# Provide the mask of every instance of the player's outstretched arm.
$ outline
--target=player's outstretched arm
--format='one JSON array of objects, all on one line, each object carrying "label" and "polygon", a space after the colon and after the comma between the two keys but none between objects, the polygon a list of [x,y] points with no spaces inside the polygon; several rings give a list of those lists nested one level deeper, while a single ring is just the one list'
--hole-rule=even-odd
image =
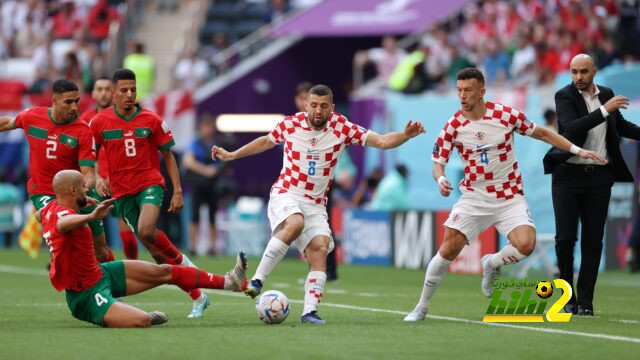
[{"label": "player's outstretched arm", "polygon": [[82,226],[91,221],[102,219],[108,215],[112,210],[114,206],[113,205],[116,199],[112,198],[104,201],[97,205],[93,212],[89,214],[81,215],[83,214],[75,214],[61,217],[56,224],[57,228],[61,233],[65,233]]},{"label": "player's outstretched arm", "polygon": [[222,161],[230,161],[257,154],[265,151],[272,148],[277,145],[271,141],[267,135],[257,138],[249,143],[243,146],[237,150],[232,152],[229,152],[222,148],[217,146],[213,146],[211,156],[214,161],[218,159]]},{"label": "player's outstretched arm", "polygon": [[10,117],[0,117],[0,132],[8,131],[11,130],[15,129],[14,122],[14,118]]},{"label": "player's outstretched arm", "polygon": [[433,177],[438,183],[438,189],[442,196],[448,197],[453,189],[451,184],[444,175],[445,173],[445,166],[437,162],[434,162],[432,171]]},{"label": "player's outstretched arm", "polygon": [[573,144],[568,140],[555,132],[540,126],[537,126],[531,135],[531,137],[545,142],[559,149],[570,152],[582,158],[595,160],[603,164],[607,164],[607,160],[599,154],[595,152],[583,149]]},{"label": "player's outstretched arm", "polygon": [[381,135],[371,131],[366,140],[366,146],[369,146],[384,150],[394,148],[404,143],[410,139],[420,134],[425,132],[424,126],[418,121],[414,122],[410,121],[406,124],[404,131],[392,132],[382,135]]},{"label": "player's outstretched arm", "polygon": [[173,193],[168,211],[172,213],[177,213],[184,206],[184,202],[182,189],[179,174],[179,172],[175,158],[173,154],[170,150],[161,150],[167,170],[173,186]]}]

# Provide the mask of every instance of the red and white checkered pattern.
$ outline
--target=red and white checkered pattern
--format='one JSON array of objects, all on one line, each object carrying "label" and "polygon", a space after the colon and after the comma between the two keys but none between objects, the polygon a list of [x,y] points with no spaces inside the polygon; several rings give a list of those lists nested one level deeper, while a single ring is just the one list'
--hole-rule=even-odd
[{"label": "red and white checkered pattern", "polygon": [[487,111],[482,120],[472,121],[465,118],[460,110],[454,114],[452,118],[448,120],[436,141],[433,151],[432,160],[444,165],[448,163],[453,147],[457,149],[464,166],[464,177],[459,185],[462,192],[473,193],[482,198],[500,199],[502,200],[511,199],[517,194],[523,194],[523,188],[521,175],[513,149],[513,139],[512,135],[514,131],[524,135],[531,135],[535,128],[535,124],[528,121],[522,112],[504,105],[490,102],[486,102]]},{"label": "red and white checkered pattern", "polygon": [[326,205],[326,197],[332,183],[333,173],[339,157],[348,145],[365,145],[369,131],[348,121],[343,115],[336,113],[331,113],[325,129],[317,130],[310,128],[305,119],[307,114],[303,112],[285,118],[277,124],[273,131],[268,135],[271,141],[277,144],[284,144],[283,168],[278,178],[272,188],[272,193],[288,193],[294,195],[307,202]]}]

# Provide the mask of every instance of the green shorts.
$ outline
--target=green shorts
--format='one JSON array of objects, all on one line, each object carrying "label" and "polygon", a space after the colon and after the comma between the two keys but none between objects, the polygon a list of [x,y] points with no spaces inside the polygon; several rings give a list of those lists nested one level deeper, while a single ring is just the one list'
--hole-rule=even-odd
[{"label": "green shorts", "polygon": [[102,278],[92,287],[83,291],[78,292],[70,290],[66,290],[66,300],[69,308],[73,316],[77,319],[95,324],[103,327],[107,327],[104,321],[104,317],[112,304],[120,300],[116,298],[126,296],[126,278],[124,261],[114,261],[99,264],[103,274]]},{"label": "green shorts", "polygon": [[[37,211],[43,208],[52,200],[57,197],[54,195],[32,195],[29,197]],[[88,223],[89,227],[90,226],[93,237],[101,236],[104,232],[104,224],[102,220],[96,220]],[[87,196],[92,197],[100,201],[104,200],[104,198],[100,197],[95,189],[93,189],[87,192]],[[94,210],[94,206],[91,206],[80,209],[79,212],[81,214],[90,214]]]},{"label": "green shorts", "polygon": [[115,201],[113,213],[118,217],[124,220],[132,231],[138,236],[138,230],[137,228],[140,214],[143,204],[149,203],[161,208],[164,197],[164,188],[159,185],[153,185],[143,190],[136,194],[119,198]]}]

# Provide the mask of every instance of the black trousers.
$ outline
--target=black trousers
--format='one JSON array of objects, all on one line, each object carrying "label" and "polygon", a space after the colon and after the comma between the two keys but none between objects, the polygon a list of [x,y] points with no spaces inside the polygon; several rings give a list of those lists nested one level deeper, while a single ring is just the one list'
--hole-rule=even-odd
[{"label": "black trousers", "polygon": [[[612,186],[614,182],[614,176],[609,166],[592,166],[563,164],[557,166],[552,175],[552,195],[556,226],[556,255],[561,278],[568,282],[574,289],[570,303],[576,304],[576,292],[578,305],[592,307],[594,292],[603,246],[603,240]],[[574,285],[574,250],[577,239],[578,221],[582,224],[581,239],[581,261],[578,279],[577,289]]]}]

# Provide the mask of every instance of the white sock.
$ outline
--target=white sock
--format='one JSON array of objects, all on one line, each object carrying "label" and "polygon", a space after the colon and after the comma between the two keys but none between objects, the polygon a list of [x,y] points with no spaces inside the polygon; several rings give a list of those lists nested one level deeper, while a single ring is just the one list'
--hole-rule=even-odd
[{"label": "white sock", "polygon": [[514,246],[509,243],[502,250],[497,253],[493,254],[490,259],[490,263],[493,268],[518,262],[528,256],[521,254]]},{"label": "white sock", "polygon": [[272,237],[268,243],[261,260],[252,279],[258,279],[264,283],[268,275],[272,272],[276,265],[280,262],[287,252],[289,247],[290,246],[285,243],[276,237]]},{"label": "white sock", "polygon": [[310,271],[306,279],[305,284],[304,306],[302,314],[305,315],[311,312],[316,310],[319,303],[323,295],[325,282],[327,277],[325,272],[319,271]]},{"label": "white sock", "polygon": [[430,261],[426,271],[425,280],[420,300],[417,306],[420,310],[426,311],[430,301],[438,286],[442,281],[445,275],[447,267],[453,262],[442,257],[438,252]]}]

